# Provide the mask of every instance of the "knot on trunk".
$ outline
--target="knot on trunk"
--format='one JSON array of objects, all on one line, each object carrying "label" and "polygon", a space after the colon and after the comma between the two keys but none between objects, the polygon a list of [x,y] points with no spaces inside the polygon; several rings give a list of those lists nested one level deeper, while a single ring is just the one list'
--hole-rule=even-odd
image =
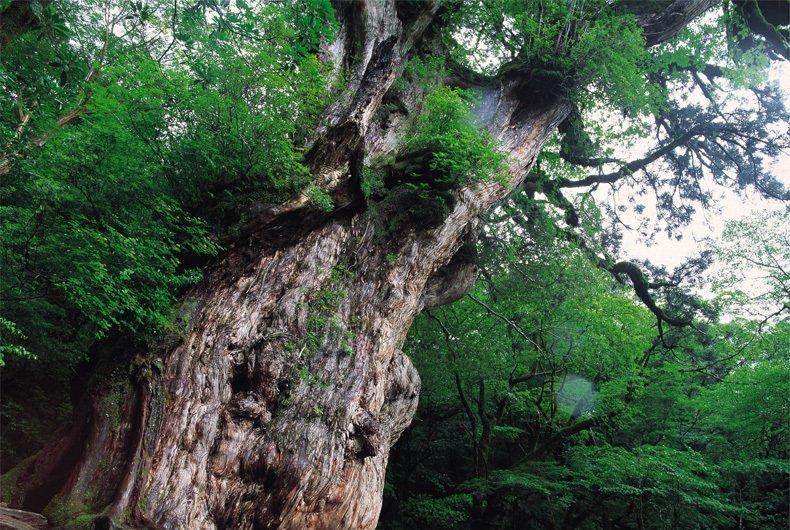
[{"label": "knot on trunk", "polygon": [[380,434],[381,426],[379,421],[369,412],[365,410],[360,410],[353,420],[350,431],[351,435],[351,449],[361,459],[377,455],[381,444],[381,438]]},{"label": "knot on trunk", "polygon": [[419,375],[409,358],[398,350],[393,357],[389,367],[387,385],[385,391],[385,400],[380,413],[383,424],[381,430],[388,439],[389,447],[394,444],[411,421],[418,405],[421,383]]},{"label": "knot on trunk", "polygon": [[272,415],[266,406],[267,404],[263,397],[254,392],[248,392],[247,394],[236,397],[230,404],[229,410],[234,417],[238,419],[248,419],[259,425],[265,424],[272,420]]},{"label": "knot on trunk", "polygon": [[471,290],[478,277],[479,269],[477,263],[476,234],[463,244],[447,264],[437,270],[428,280],[423,298],[423,309],[431,309],[454,302],[462,297]]}]

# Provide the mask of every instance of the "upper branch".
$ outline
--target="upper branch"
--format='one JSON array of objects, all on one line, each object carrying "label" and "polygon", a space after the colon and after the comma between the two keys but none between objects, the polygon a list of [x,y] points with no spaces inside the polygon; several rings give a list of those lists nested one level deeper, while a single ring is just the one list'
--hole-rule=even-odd
[{"label": "upper branch", "polygon": [[674,318],[666,314],[656,303],[649,291],[652,285],[659,285],[649,282],[640,268],[635,263],[624,261],[605,268],[614,275],[624,274],[628,276],[634,288],[635,294],[643,303],[660,321],[664,321],[674,326],[682,327],[690,324],[690,320],[684,319]]},{"label": "upper branch", "polygon": [[621,168],[614,172],[598,175],[591,175],[585,178],[578,180],[571,180],[564,178],[557,180],[557,185],[561,188],[573,188],[586,187],[603,183],[612,184],[624,177],[644,168],[650,164],[672,152],[676,148],[685,145],[694,137],[713,133],[721,128],[709,124],[707,125],[698,125],[693,127],[670,142],[658,148],[643,158],[625,164]]},{"label": "upper branch", "polygon": [[607,258],[601,258],[576,231],[569,229],[563,231],[566,238],[577,245],[592,263],[601,269],[606,271],[613,275],[616,280],[622,283],[621,275],[626,275],[630,280],[636,295],[640,300],[654,315],[658,321],[659,331],[663,335],[661,323],[666,322],[672,326],[683,327],[691,324],[691,319],[671,317],[659,306],[650,291],[652,289],[670,286],[675,287],[675,284],[668,282],[651,282],[637,264],[629,261],[623,261],[612,264],[611,260]]},{"label": "upper branch", "polygon": [[652,46],[670,39],[694,19],[721,1],[722,0],[677,0],[658,13],[645,13],[636,16],[637,22],[643,29],[647,45]]}]

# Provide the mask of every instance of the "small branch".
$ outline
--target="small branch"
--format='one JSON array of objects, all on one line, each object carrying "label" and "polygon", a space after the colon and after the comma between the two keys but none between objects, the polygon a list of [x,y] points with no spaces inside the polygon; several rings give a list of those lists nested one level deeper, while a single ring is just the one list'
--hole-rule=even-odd
[{"label": "small branch", "polygon": [[598,175],[591,175],[585,178],[578,180],[571,180],[563,178],[555,180],[559,188],[575,188],[586,187],[598,184],[613,184],[622,178],[642,169],[659,159],[667,155],[676,148],[686,144],[692,139],[697,136],[708,134],[719,131],[720,127],[713,124],[708,124],[704,126],[698,125],[693,127],[686,132],[667,144],[655,150],[645,157],[628,163],[623,166],[614,172]]},{"label": "small branch", "polygon": [[515,323],[503,315],[492,308],[487,304],[470,293],[466,293],[468,297],[483,307],[492,315],[498,318],[504,322],[531,344],[535,347],[537,351],[542,351],[539,345],[522,329]]},{"label": "small branch", "polygon": [[612,274],[617,281],[622,283],[621,274],[627,275],[631,281],[636,295],[642,302],[657,318],[659,334],[663,342],[663,331],[662,322],[666,322],[676,327],[684,327],[691,324],[691,320],[674,318],[669,316],[659,307],[650,293],[651,286],[668,286],[673,284],[662,282],[652,282],[648,281],[641,269],[635,264],[627,261],[622,261],[610,266],[610,259],[600,258],[575,231],[567,229],[562,231],[568,240],[577,244],[587,257],[598,267]]},{"label": "small branch", "polygon": [[519,376],[509,378],[508,382],[510,387],[512,387],[524,382],[540,377],[558,375],[562,370],[548,370],[550,371],[534,372],[526,373]]},{"label": "small branch", "polygon": [[161,63],[162,59],[167,55],[172,47],[176,41],[176,30],[177,20],[178,4],[177,0],[174,0],[173,5],[173,14],[171,22],[171,27],[172,37],[170,42],[165,49],[157,59],[157,63]]}]

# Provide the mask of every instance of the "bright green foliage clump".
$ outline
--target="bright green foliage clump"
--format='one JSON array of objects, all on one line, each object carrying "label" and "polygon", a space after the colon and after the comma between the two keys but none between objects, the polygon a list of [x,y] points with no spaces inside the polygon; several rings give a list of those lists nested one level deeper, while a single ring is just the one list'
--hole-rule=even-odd
[{"label": "bright green foliage clump", "polygon": [[435,190],[446,191],[475,182],[497,178],[503,175],[505,155],[497,149],[495,139],[477,123],[471,111],[474,95],[469,92],[445,86],[435,86],[427,92],[422,102],[421,109],[404,135],[404,139],[395,156],[382,157],[363,170],[362,189],[367,198],[381,191],[386,187],[391,188],[400,183],[406,183],[416,186]]},{"label": "bright green foliage clump", "polygon": [[456,61],[481,73],[494,74],[504,68],[528,71],[533,91],[536,95],[565,95],[582,104],[606,102],[617,108],[647,109],[661,101],[661,92],[644,78],[650,58],[645,47],[641,30],[636,24],[632,14],[618,11],[611,3],[604,0],[477,0],[463,3],[448,16],[444,36]]},{"label": "bright green foliage clump", "polygon": [[[169,2],[111,3],[106,13],[104,2],[55,2],[33,9],[39,26],[14,38],[0,53],[0,138],[4,144],[0,188],[0,216],[2,285],[2,355],[81,358],[92,340],[114,330],[147,334],[170,326],[175,296],[200,277],[199,265],[219,250],[216,234],[225,234],[243,219],[243,212],[256,203],[280,203],[305,188],[311,180],[301,148],[329,97],[322,67],[314,54],[321,38],[331,38],[334,17],[328,0],[303,0],[285,7],[237,2],[232,10],[201,1],[190,7]],[[326,209],[326,197],[314,194]]]},{"label": "bright green foliage clump", "polygon": [[361,179],[362,192],[368,200],[384,197],[383,201],[373,206],[370,210],[381,219],[385,232],[392,232],[410,223],[419,226],[434,226],[447,216],[455,202],[454,190],[476,182],[505,177],[505,155],[498,150],[494,139],[476,123],[470,109],[472,96],[464,91],[444,86],[439,86],[430,90],[425,96],[421,110],[404,136],[404,140],[396,157],[386,157],[363,169]]},{"label": "bright green foliage clump", "polygon": [[416,495],[406,501],[403,509],[412,528],[435,528],[441,530],[452,530],[463,527],[468,517],[467,514],[472,505],[473,500],[471,494],[452,494],[440,500],[424,495]]},{"label": "bright green foliage clump", "polygon": [[[568,53],[569,59],[574,66],[574,77],[570,78],[577,88],[571,86],[570,91],[580,106],[589,108],[596,104],[603,103],[631,114],[659,109],[663,101],[664,94],[660,87],[650,82],[646,75],[650,70],[651,58],[645,47],[642,32],[631,16],[612,16],[600,17],[593,21],[581,32]],[[612,38],[617,39],[617,46],[611,46]]]},{"label": "bright green foliage clump", "polygon": [[386,168],[381,166],[364,166],[361,171],[360,184],[360,188],[364,198],[368,201],[376,195],[384,193],[385,188],[385,184],[384,180],[386,172]]},{"label": "bright green foliage clump", "polygon": [[[174,293],[198,277],[197,271],[180,267],[180,256],[214,254],[216,247],[207,237],[206,223],[187,213],[170,191],[148,143],[133,131],[150,129],[157,120],[161,126],[160,98],[143,87],[146,95],[127,90],[126,101],[120,101],[111,87],[95,86],[87,117],[66,133],[54,135],[33,158],[22,158],[0,186],[4,204],[0,210],[4,251],[2,255],[4,308],[32,342],[25,342],[28,351],[39,354],[53,343],[50,334],[102,334],[112,328],[155,329],[166,324]],[[55,330],[41,329],[41,321],[65,326]]]},{"label": "bright green foliage clump", "polygon": [[[439,87],[428,93],[424,100],[422,111],[417,118],[414,125],[414,134],[408,135],[403,147],[407,154],[407,159],[416,154],[428,153],[429,159],[428,166],[432,186],[436,188],[449,188],[495,177],[502,170],[504,156],[497,150],[493,139],[476,124],[470,110],[469,96],[460,90],[447,87]],[[416,178],[420,178],[421,174],[412,174]]]}]

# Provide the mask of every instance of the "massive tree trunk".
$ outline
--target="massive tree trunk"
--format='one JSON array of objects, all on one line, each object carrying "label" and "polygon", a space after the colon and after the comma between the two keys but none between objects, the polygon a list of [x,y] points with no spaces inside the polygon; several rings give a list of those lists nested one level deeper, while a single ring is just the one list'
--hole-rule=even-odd
[{"label": "massive tree trunk", "polygon": [[327,59],[355,71],[346,96],[329,111],[329,120],[309,154],[318,182],[332,189],[338,208],[332,215],[309,210],[301,201],[264,212],[186,297],[181,312],[183,328],[155,346],[131,348],[119,342],[100,344],[94,381],[79,407],[72,429],[14,472],[12,505],[45,513],[58,524],[94,522],[100,528],[122,521],[135,526],[170,528],[374,528],[378,518],[388,452],[415,412],[420,384],[418,374],[400,348],[414,318],[426,303],[436,305],[459,295],[442,296],[442,285],[453,286],[454,270],[469,278],[465,267],[443,268],[476,229],[478,217],[523,180],[545,140],[569,112],[568,103],[557,97],[536,97],[516,72],[480,88],[483,96],[475,112],[509,156],[511,183],[485,182],[457,190],[453,210],[437,227],[407,226],[383,237],[358,200],[352,183],[362,157],[391,150],[405,117],[394,114],[383,125],[371,119],[408,56],[429,28],[437,6],[427,2],[420,11],[400,9],[390,0],[338,4],[342,28],[336,42],[325,51]]}]

